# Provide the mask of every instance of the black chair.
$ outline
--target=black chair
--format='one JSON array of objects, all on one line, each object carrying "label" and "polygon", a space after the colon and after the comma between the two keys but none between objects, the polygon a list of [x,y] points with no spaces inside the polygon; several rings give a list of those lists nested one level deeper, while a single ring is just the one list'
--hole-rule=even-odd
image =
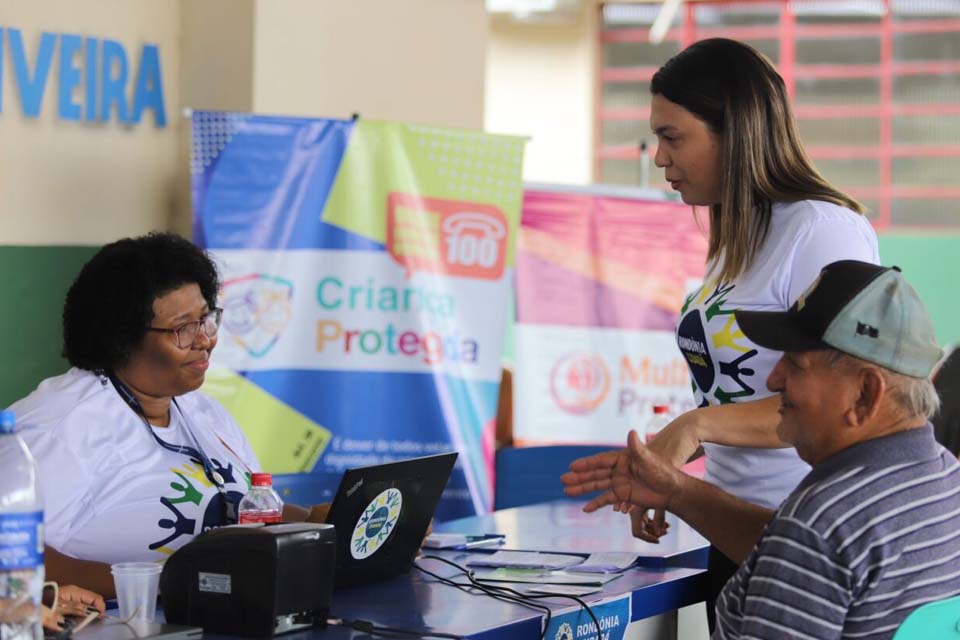
[{"label": "black chair", "polygon": [[933,382],[941,402],[941,409],[932,419],[937,441],[954,454],[960,454],[960,346],[948,347],[948,354],[934,374]]}]

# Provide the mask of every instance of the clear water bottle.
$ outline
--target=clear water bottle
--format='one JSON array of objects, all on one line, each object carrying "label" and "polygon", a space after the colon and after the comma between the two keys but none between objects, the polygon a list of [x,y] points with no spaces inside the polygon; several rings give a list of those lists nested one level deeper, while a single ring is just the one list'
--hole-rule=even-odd
[{"label": "clear water bottle", "polygon": [[673,420],[668,405],[653,405],[652,410],[652,414],[645,426],[645,441],[649,442],[665,427]]},{"label": "clear water bottle", "polygon": [[34,459],[23,441],[15,432],[15,414],[11,411],[1,411],[0,416],[0,640],[38,640],[44,637],[39,619],[44,577],[43,511]]},{"label": "clear water bottle", "polygon": [[282,523],[283,502],[272,486],[272,476],[268,473],[253,473],[251,477],[251,489],[239,503],[238,516],[238,524],[263,523]]}]

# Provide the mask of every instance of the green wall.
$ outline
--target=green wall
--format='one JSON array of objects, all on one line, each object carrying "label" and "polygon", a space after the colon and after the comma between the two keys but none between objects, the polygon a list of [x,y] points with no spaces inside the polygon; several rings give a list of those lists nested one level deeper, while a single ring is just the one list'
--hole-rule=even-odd
[{"label": "green wall", "polygon": [[884,265],[895,265],[901,268],[907,281],[914,286],[932,316],[940,345],[960,342],[960,234],[916,234],[888,233],[880,236],[879,243],[881,259]]},{"label": "green wall", "polygon": [[0,367],[0,407],[5,407],[33,390],[42,378],[64,372],[68,365],[62,357],[61,318],[63,302],[66,292],[80,268],[95,252],[99,247],[54,247],[40,246],[22,247],[0,246],[0,336],[0,362],[7,363]]}]

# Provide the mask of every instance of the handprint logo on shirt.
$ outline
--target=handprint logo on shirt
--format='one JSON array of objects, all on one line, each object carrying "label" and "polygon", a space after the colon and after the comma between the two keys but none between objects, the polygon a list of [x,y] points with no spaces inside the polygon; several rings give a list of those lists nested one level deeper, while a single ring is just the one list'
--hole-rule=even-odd
[{"label": "handprint logo on shirt", "polygon": [[749,363],[758,353],[739,328],[734,315],[736,308],[727,302],[736,285],[721,285],[714,281],[706,283],[687,297],[681,311],[681,317],[677,331],[678,346],[686,359],[691,371],[694,394],[700,406],[713,403],[726,404],[748,398],[756,394],[755,383],[750,380],[756,373]]},{"label": "handprint logo on shirt", "polygon": [[236,473],[233,463],[227,459],[226,465],[216,458],[211,458],[213,469],[225,480],[225,495],[220,493],[206,475],[202,465],[192,458],[188,463],[169,469],[175,478],[168,485],[176,494],[172,496],[160,496],[159,501],[170,513],[170,517],[160,518],[156,523],[163,537],[147,547],[169,556],[176,548],[169,546],[182,538],[182,543],[205,530],[227,524],[224,520],[224,499],[237,505],[250,485],[249,473]]}]

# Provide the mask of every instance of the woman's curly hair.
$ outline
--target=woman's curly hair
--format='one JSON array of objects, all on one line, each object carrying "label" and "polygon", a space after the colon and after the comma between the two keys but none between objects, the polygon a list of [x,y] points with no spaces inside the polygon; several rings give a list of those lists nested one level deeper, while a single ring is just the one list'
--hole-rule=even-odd
[{"label": "woman's curly hair", "polygon": [[110,372],[127,363],[131,355],[142,342],[154,317],[153,304],[156,299],[184,285],[197,284],[210,309],[215,306],[220,283],[216,266],[203,250],[184,238],[171,233],[154,232],[140,237],[122,239],[105,246],[85,264],[67,294],[63,311],[63,356],[75,367],[98,372]]}]

